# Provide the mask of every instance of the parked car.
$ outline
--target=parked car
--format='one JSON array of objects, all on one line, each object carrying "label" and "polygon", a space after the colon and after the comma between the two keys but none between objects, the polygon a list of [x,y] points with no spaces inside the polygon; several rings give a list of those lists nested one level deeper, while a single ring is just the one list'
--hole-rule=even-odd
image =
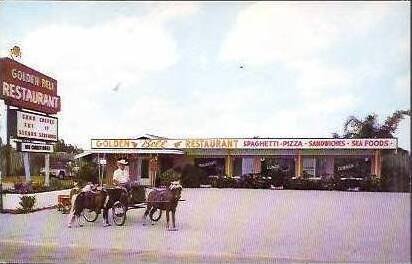
[{"label": "parked car", "polygon": [[[69,175],[66,168],[50,168],[49,172],[50,176],[56,177],[60,179],[62,179]],[[40,171],[40,175],[45,175],[45,168],[41,168]]]}]

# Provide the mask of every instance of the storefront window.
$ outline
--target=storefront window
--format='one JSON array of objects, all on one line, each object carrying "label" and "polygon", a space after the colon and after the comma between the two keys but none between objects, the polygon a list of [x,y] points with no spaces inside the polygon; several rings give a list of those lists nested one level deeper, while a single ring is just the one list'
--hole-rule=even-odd
[{"label": "storefront window", "polygon": [[224,158],[199,158],[195,159],[195,166],[205,171],[207,176],[214,175],[218,175],[220,176],[224,174],[224,166],[225,162]]},{"label": "storefront window", "polygon": [[149,178],[149,161],[148,159],[144,159],[142,160],[141,169],[141,178]]},{"label": "storefront window", "polygon": [[311,157],[312,158],[307,157],[309,158],[303,158],[303,174],[309,177],[315,177],[316,175],[316,159]]},{"label": "storefront window", "polygon": [[293,158],[291,157],[284,157],[280,158],[265,158],[262,162],[262,175],[267,177],[278,178],[286,178],[284,177],[290,178],[294,176],[295,174],[295,162]]},{"label": "storefront window", "polygon": [[242,174],[242,158],[235,158],[233,161],[233,175],[236,176],[241,176]]},{"label": "storefront window", "polygon": [[366,177],[370,175],[371,167],[371,159],[368,157],[338,157],[336,158],[335,159],[335,175],[336,175],[341,178],[362,178]]},{"label": "storefront window", "polygon": [[161,173],[170,169],[173,168],[174,160],[172,157],[162,156],[160,159],[160,167]]},{"label": "storefront window", "polygon": [[315,169],[316,167],[316,173],[315,177],[320,177],[327,176],[328,173],[327,168],[327,160],[326,158],[318,157],[316,159],[316,164]]}]

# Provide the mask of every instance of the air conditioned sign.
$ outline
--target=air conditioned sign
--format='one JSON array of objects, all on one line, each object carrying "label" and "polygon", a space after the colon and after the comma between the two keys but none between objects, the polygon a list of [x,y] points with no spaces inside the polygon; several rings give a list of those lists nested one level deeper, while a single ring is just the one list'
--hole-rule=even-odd
[{"label": "air conditioned sign", "polygon": [[46,116],[23,111],[17,110],[9,110],[9,118],[10,122],[8,122],[9,130],[10,135],[15,138],[24,139],[28,139],[46,141],[58,141],[58,119],[54,117]]},{"label": "air conditioned sign", "polygon": [[61,107],[60,97],[57,94],[57,82],[56,80],[15,61],[8,58],[0,58],[0,99],[4,99],[7,105],[13,106],[50,114],[55,114],[60,111]]},{"label": "air conditioned sign", "polygon": [[22,142],[18,142],[17,145],[17,149],[18,151],[27,152],[33,152],[48,153],[52,153],[53,151],[53,145],[47,144],[28,143]]}]

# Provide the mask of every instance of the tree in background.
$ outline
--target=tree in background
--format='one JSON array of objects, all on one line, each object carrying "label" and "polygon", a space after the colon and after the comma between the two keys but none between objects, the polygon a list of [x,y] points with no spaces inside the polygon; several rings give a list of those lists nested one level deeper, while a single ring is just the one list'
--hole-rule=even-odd
[{"label": "tree in background", "polygon": [[[353,116],[349,117],[344,124],[344,134],[340,137],[338,133],[333,133],[333,138],[393,138],[400,122],[405,116],[411,116],[411,110],[399,110],[387,117],[383,124],[378,123],[377,114],[370,114],[363,120]],[[381,185],[383,190],[388,191],[410,191],[410,184],[411,180],[410,169],[410,154],[405,150],[398,148],[396,152],[387,150],[382,151],[383,155]]]},{"label": "tree in background", "polygon": [[[5,173],[7,152],[10,152],[11,161],[10,166],[10,175],[6,176],[24,176],[25,173],[21,154],[11,147],[7,147],[0,138],[0,171],[2,171],[2,175],[6,177]],[[61,160],[62,162],[72,160],[72,157],[77,154],[82,152],[83,150],[74,145],[66,144],[62,138],[59,141],[55,143],[54,148],[55,153],[51,153],[51,163],[56,160]],[[30,161],[30,170],[32,175],[39,175],[41,168],[44,168],[44,154],[38,153],[30,153],[29,157]]]},{"label": "tree in background", "polygon": [[399,110],[388,116],[383,124],[378,123],[378,116],[375,114],[370,114],[363,120],[358,118],[354,116],[349,117],[344,124],[344,133],[341,137],[337,133],[333,133],[333,137],[338,138],[393,138],[396,131],[401,120],[406,116],[411,116],[411,110]]},{"label": "tree in background", "polygon": [[83,185],[88,182],[98,183],[98,165],[92,161],[87,160],[83,160],[80,165],[80,169],[78,173],[78,178],[80,181],[82,185]]},{"label": "tree in background", "polygon": [[78,154],[83,152],[83,150],[74,145],[68,144],[67,145],[63,139],[59,139],[54,145],[54,152],[62,152],[74,154]]},{"label": "tree in background", "polygon": [[[21,155],[21,154],[11,147],[5,146],[7,145],[2,145],[0,148],[0,169],[2,172],[3,177],[10,176],[24,176],[24,172],[23,161]],[[10,154],[10,175],[6,175],[6,162],[7,152],[11,153]]]}]

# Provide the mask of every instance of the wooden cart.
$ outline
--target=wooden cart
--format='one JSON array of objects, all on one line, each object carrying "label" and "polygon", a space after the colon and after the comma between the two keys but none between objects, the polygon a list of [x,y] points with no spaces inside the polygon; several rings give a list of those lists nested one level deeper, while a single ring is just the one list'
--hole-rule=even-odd
[{"label": "wooden cart", "polygon": [[64,214],[66,214],[70,212],[71,203],[70,196],[71,195],[58,195],[58,202],[57,207],[58,211],[60,211]]}]

